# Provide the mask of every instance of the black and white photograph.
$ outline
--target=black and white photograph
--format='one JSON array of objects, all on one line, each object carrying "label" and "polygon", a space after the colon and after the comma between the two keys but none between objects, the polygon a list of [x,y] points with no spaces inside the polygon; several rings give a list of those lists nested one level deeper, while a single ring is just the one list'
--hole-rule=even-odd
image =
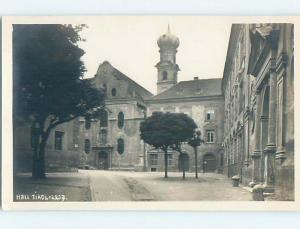
[{"label": "black and white photograph", "polygon": [[3,32],[4,42],[8,42],[3,57],[9,64],[2,67],[11,77],[3,83],[7,97],[3,96],[3,128],[11,129],[3,142],[9,150],[3,152],[3,206],[9,208],[32,208],[39,206],[55,208],[55,204],[74,206],[78,209],[88,206],[109,207],[119,203],[125,209],[137,203],[147,209],[161,209],[175,203],[190,209],[219,209],[218,204],[224,204],[224,209],[243,209],[249,204],[258,204],[260,209],[278,204],[277,209],[290,206],[290,210],[296,209],[296,188],[294,116],[294,32],[296,18],[275,18],[248,20],[244,18],[185,16],[99,16],[95,17],[4,17]]}]

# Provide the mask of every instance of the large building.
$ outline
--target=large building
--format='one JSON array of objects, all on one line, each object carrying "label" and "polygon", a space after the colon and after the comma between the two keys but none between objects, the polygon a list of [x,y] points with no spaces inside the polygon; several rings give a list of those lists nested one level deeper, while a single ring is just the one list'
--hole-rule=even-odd
[{"label": "large building", "polygon": [[151,93],[112,66],[109,62],[106,61],[100,65],[94,78],[90,79],[96,88],[102,88],[106,91],[105,108],[101,111],[100,120],[88,122],[83,119],[79,120],[81,145],[82,159],[81,164],[98,169],[110,169],[133,170],[144,170],[144,160],[146,153],[144,144],[141,140],[139,131],[140,123],[146,117],[146,106],[145,99],[152,96]]},{"label": "large building", "polygon": [[[164,171],[164,160],[163,153],[158,151],[147,145],[141,140],[139,129],[141,121],[156,111],[169,112],[180,112],[188,114],[195,121],[202,133],[205,143],[198,150],[198,169],[210,172],[222,172],[223,162],[223,152],[222,148],[223,130],[224,99],[221,89],[221,79],[199,79],[195,76],[193,80],[178,82],[178,75],[179,67],[176,61],[176,55],[180,40],[168,30],[167,33],[159,37],[157,43],[159,47],[160,59],[156,66],[158,75],[153,77],[157,79],[157,94],[154,95],[122,73],[106,61],[100,65],[94,77],[89,79],[96,88],[102,88],[106,92],[105,107],[101,109],[100,120],[87,120],[79,118],[71,122],[60,125],[52,133],[48,141],[46,157],[48,171],[50,166],[67,168],[72,166],[86,168],[120,170],[149,171]],[[185,144],[183,148],[184,153],[179,157],[179,153],[169,150],[169,171],[180,171],[183,163],[187,166],[186,171],[194,171],[195,157],[192,148]],[[25,128],[17,125],[18,129],[15,133],[17,141],[15,146],[16,152],[17,158],[27,158],[27,162],[31,161],[30,152],[30,138],[22,139],[22,131],[29,132],[29,126]],[[23,163],[28,164],[27,171],[31,168],[30,163]]]},{"label": "large building", "polygon": [[[162,153],[146,145],[140,138],[139,126],[141,121],[156,111],[169,112],[183,112],[193,118],[204,136],[206,143],[200,147],[198,159],[199,169],[203,169],[205,163],[206,171],[222,171],[222,152],[223,126],[224,100],[221,89],[221,79],[210,79],[200,80],[196,76],[194,80],[178,82],[178,74],[179,68],[176,62],[176,55],[180,40],[170,32],[169,27],[167,33],[160,36],[157,42],[160,49],[160,60],[157,64],[157,95],[153,95],[107,62],[101,63],[95,76],[92,80],[96,88],[105,88],[107,97],[105,101],[106,106],[101,119],[87,124],[83,118],[80,122],[80,138],[83,142],[79,146],[83,152],[81,164],[100,169],[109,169],[159,171],[164,171],[164,158]],[[170,150],[169,157],[169,171],[180,171],[181,159],[185,161],[188,166],[187,170],[194,171],[194,156],[193,149],[185,144],[183,155],[179,159],[179,153]]]},{"label": "large building", "polygon": [[232,25],[222,84],[225,102],[224,152],[225,150],[224,166],[225,173],[230,177],[238,174],[242,182],[252,187],[258,184],[263,185],[266,194],[275,193],[281,199],[292,200],[294,196],[294,128],[294,77],[293,28],[293,24],[262,24],[248,25]]}]

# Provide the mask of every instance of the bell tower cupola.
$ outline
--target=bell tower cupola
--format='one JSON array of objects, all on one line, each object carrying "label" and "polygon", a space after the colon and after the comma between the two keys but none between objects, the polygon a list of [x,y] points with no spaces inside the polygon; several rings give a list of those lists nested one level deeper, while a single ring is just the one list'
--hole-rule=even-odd
[{"label": "bell tower cupola", "polygon": [[156,64],[157,72],[158,70],[157,89],[157,94],[158,94],[177,84],[177,74],[180,69],[176,63],[176,57],[177,49],[179,46],[179,39],[175,35],[171,34],[169,24],[167,33],[159,37],[157,43],[160,49],[159,51],[160,53],[160,61]]}]

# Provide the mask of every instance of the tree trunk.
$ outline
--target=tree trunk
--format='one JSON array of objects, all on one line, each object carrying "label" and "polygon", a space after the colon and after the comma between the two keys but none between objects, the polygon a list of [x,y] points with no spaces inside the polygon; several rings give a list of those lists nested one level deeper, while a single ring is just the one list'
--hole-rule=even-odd
[{"label": "tree trunk", "polygon": [[32,136],[33,159],[32,176],[33,179],[41,179],[46,177],[45,174],[45,148],[51,129],[49,128],[44,133],[44,121],[35,121],[32,126],[31,132]]},{"label": "tree trunk", "polygon": [[164,154],[165,166],[165,174],[164,178],[168,178],[168,173],[167,175],[168,169],[168,155],[167,150],[168,149],[164,150]]},{"label": "tree trunk", "polygon": [[182,150],[178,150],[180,155],[179,156],[180,169],[181,167],[183,173],[182,175],[182,178],[185,179],[185,165],[184,161],[185,163],[182,152],[180,151]]},{"label": "tree trunk", "polygon": [[195,178],[198,179],[198,160],[197,151],[197,147],[194,147],[195,159]]}]

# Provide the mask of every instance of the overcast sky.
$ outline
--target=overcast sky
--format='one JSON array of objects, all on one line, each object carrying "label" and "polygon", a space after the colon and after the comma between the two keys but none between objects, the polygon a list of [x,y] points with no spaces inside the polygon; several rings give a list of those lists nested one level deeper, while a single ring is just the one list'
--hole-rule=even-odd
[{"label": "overcast sky", "polygon": [[231,22],[223,18],[209,17],[202,18],[198,17],[142,17],[99,17],[97,20],[89,21],[88,28],[81,33],[82,37],[86,39],[86,42],[80,44],[86,53],[83,59],[87,69],[85,77],[93,77],[96,73],[98,67],[103,61],[107,60],[116,68],[153,93],[156,93],[157,70],[154,66],[159,62],[159,55],[157,43],[158,37],[167,32],[167,26],[170,25],[171,33],[175,35],[179,38],[180,42],[177,55],[177,63],[181,70],[178,76],[178,81],[191,80],[196,76],[201,79],[222,77],[231,26]]}]

